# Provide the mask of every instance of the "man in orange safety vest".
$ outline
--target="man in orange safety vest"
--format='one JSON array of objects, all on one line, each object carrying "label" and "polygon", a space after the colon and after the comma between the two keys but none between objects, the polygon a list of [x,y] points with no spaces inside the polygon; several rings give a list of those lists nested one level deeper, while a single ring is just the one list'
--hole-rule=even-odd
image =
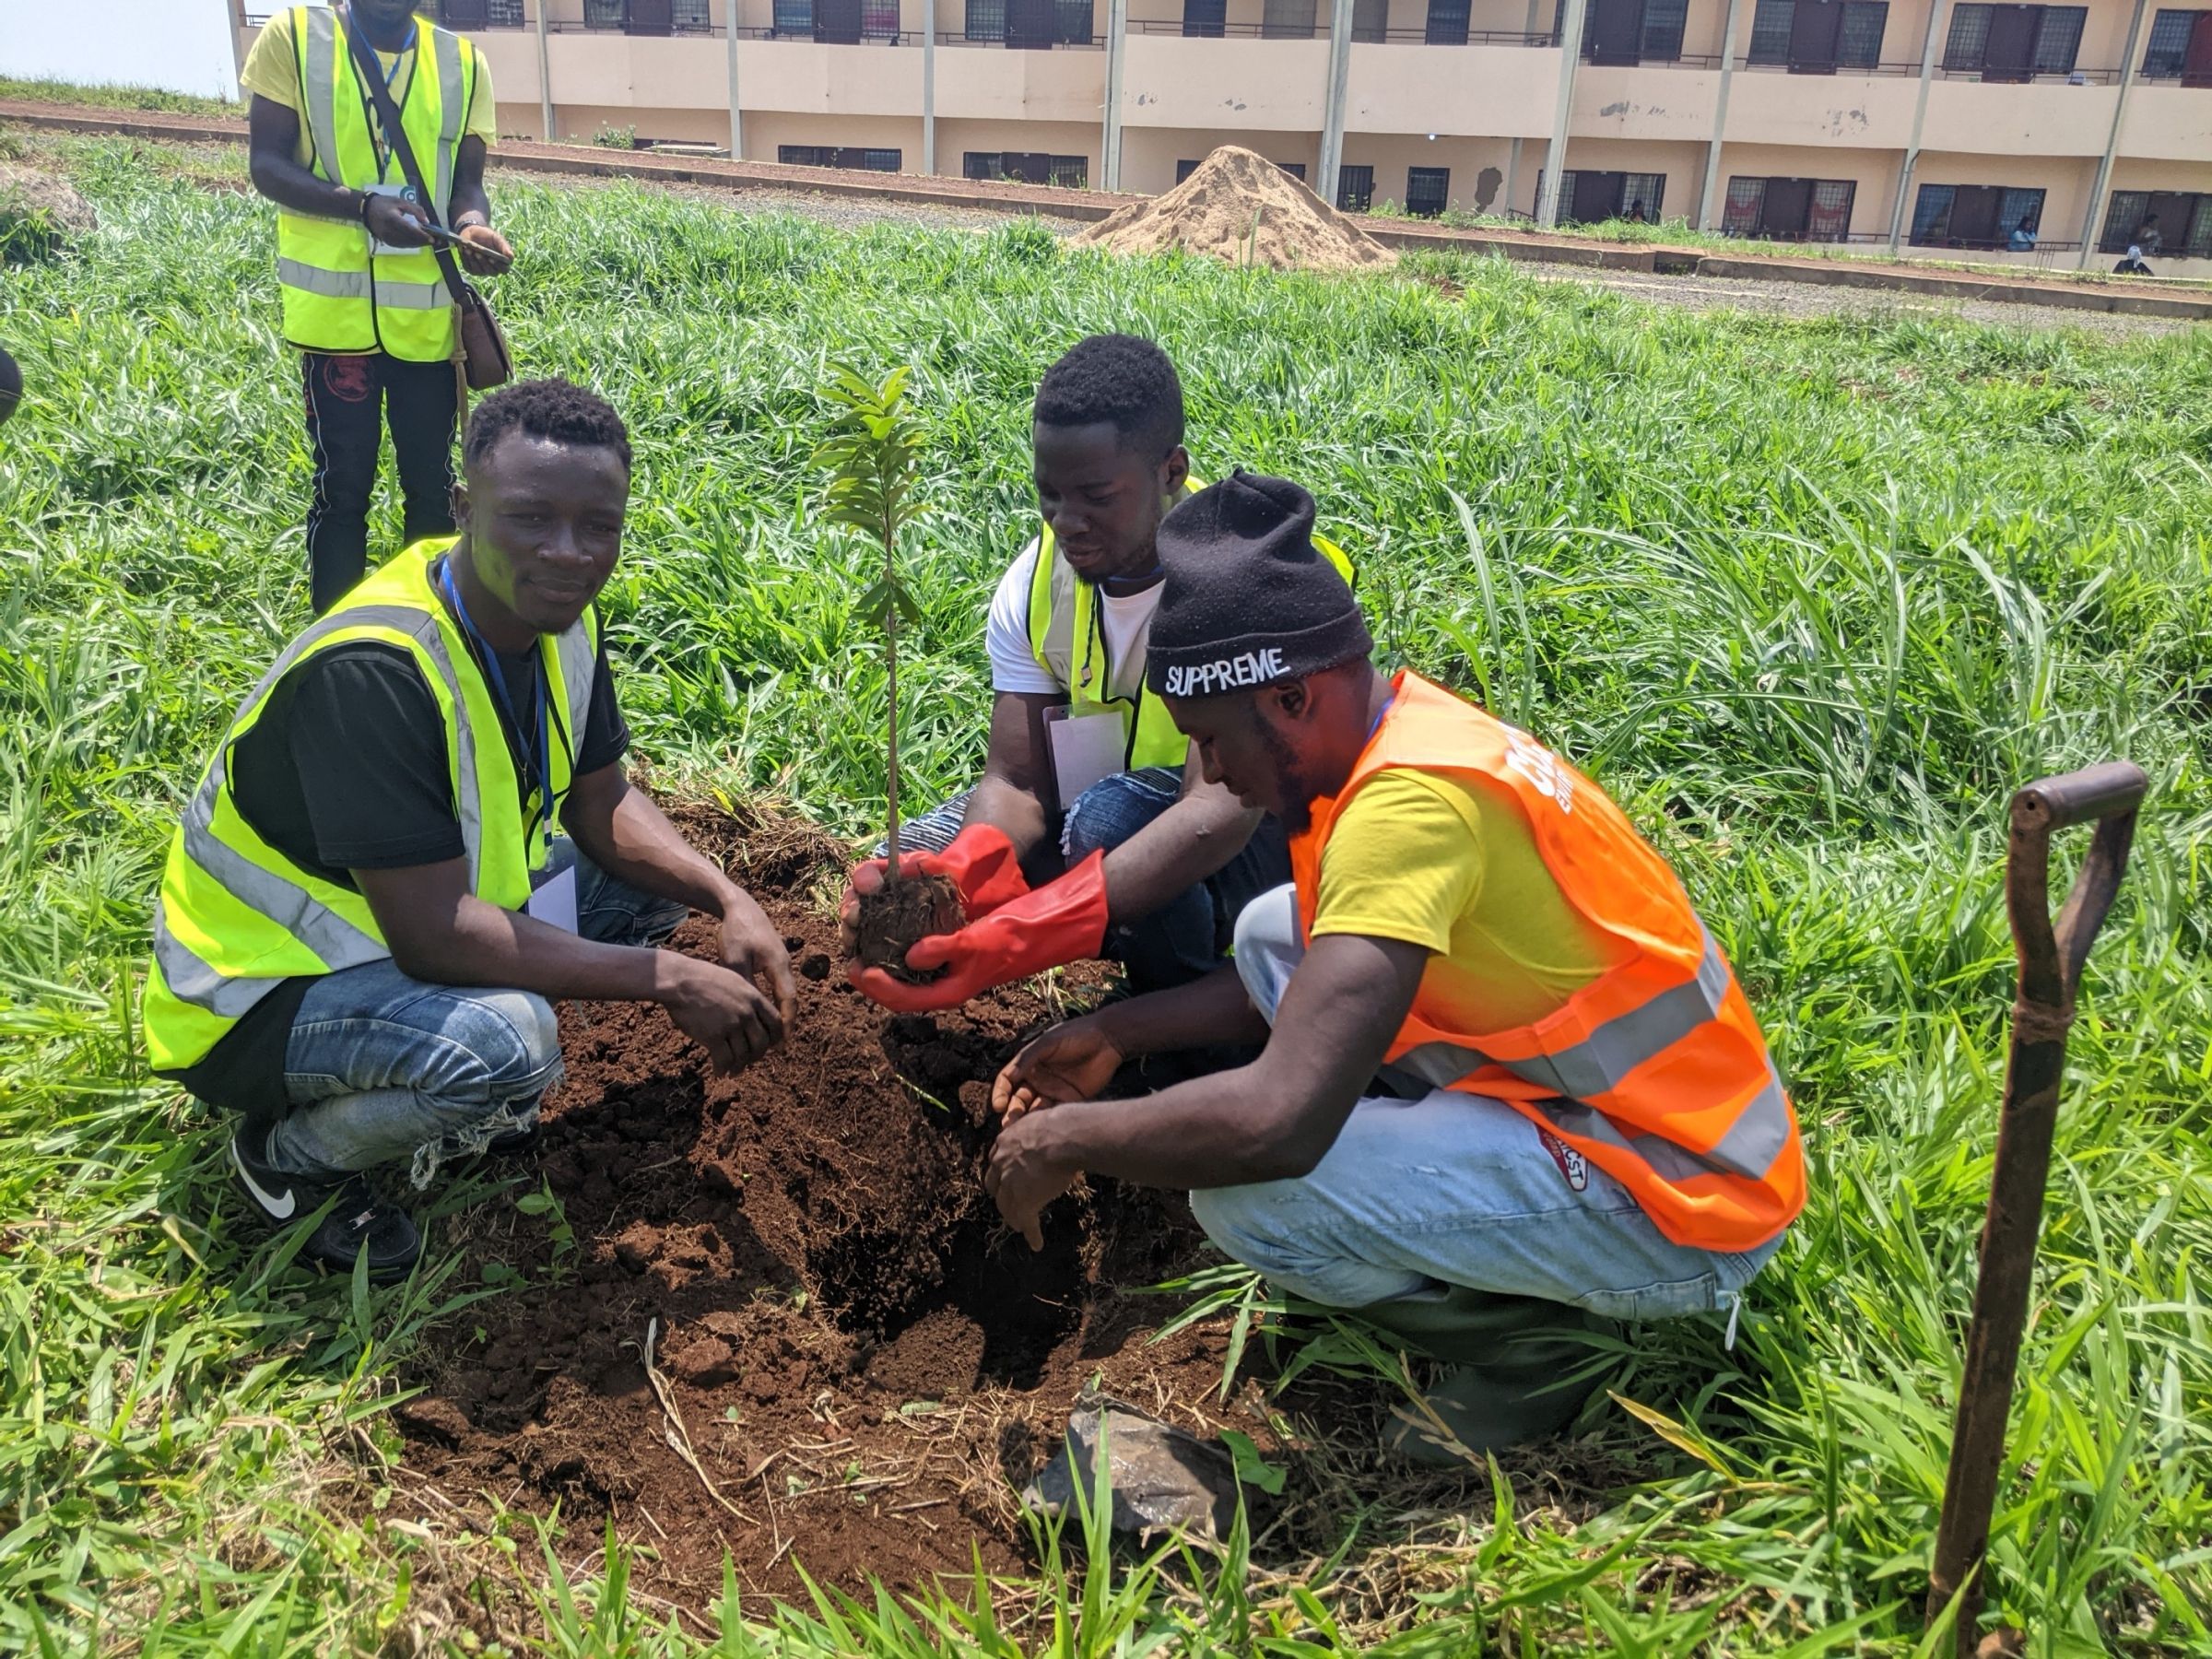
[{"label": "man in orange safety vest", "polygon": [[[994,1090],[1005,1126],[985,1175],[1006,1221],[1040,1245],[1040,1210],[1084,1171],[1190,1192],[1196,1218],[1218,1244],[1287,1292],[1362,1316],[1405,1344],[1454,1364],[1398,1443],[1415,1457],[1458,1456],[1563,1429],[1596,1386],[1615,1324],[1730,1310],[1805,1201],[1804,1159],[1792,1107],[1742,989],[1675,874],[1597,786],[1535,739],[1409,671],[1387,679],[1370,665],[1372,641],[1344,579],[1312,547],[1312,498],[1292,482],[1240,473],[1176,507],[1158,536],[1166,579],[1151,636],[1149,677],[1215,781],[1289,828],[1294,881],[1249,905],[1236,926],[1234,963],[1192,987],[1111,1005],[1044,1033],[1007,1065]],[[1258,1060],[1134,1100],[1095,1100],[1122,1063],[1159,1052],[1264,1041]]]}]

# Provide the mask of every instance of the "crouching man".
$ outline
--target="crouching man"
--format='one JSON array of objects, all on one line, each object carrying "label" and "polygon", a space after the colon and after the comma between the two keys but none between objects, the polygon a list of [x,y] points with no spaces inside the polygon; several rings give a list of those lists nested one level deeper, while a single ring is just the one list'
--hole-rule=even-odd
[{"label": "crouching man", "polygon": [[[1594,1386],[1592,1329],[1731,1306],[1803,1205],[1806,1174],[1794,1113],[1742,990],[1674,874],[1597,786],[1531,738],[1410,672],[1387,680],[1370,666],[1371,639],[1344,580],[1312,548],[1312,499],[1293,483],[1240,474],[1176,508],[1159,533],[1167,578],[1151,632],[1150,681],[1201,755],[1206,777],[1288,826],[1294,882],[1250,904],[1236,925],[1234,962],[1193,987],[1113,1005],[1045,1033],[1006,1065],[994,1094],[1006,1119],[986,1179],[1006,1221],[1040,1244],[1040,1210],[1083,1171],[1189,1192],[1196,1217],[1216,1243],[1288,1292],[1361,1315],[1407,1345],[1454,1365],[1429,1401],[1453,1437],[1477,1452],[1544,1434],[1570,1422]],[[1092,1099],[1124,1060],[1167,1050],[1265,1040],[1258,1061],[1128,1101]],[[1415,1456],[1439,1454],[1436,1440],[1400,1435]]]},{"label": "crouching man", "polygon": [[[451,1156],[526,1148],[535,1138],[539,1100],[562,1069],[552,998],[655,1001],[728,1072],[780,1041],[793,1015],[794,983],[782,942],[753,900],[686,841],[619,768],[628,743],[594,606],[620,553],[632,455],[621,419],[599,396],[559,380],[512,385],[484,401],[470,422],[454,503],[458,535],[418,543],[359,585],[288,648],[239,710],[186,809],[154,910],[154,959],[142,1013],[155,1070],[242,1117],[229,1151],[249,1206],[271,1225],[311,1228],[301,1256],[346,1271],[365,1252],[372,1277],[404,1276],[421,1253],[414,1221],[371,1191],[361,1171],[408,1159],[418,1189]],[[720,964],[651,947],[693,909],[722,918]]]}]

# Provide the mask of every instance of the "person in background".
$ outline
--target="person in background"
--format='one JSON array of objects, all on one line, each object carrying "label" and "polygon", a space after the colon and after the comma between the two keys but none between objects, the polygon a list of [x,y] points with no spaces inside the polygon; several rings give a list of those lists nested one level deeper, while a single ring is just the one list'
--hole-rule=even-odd
[{"label": "person in background", "polygon": [[2155,274],[2143,258],[2144,248],[2138,243],[2130,243],[2121,260],[2114,265],[2114,273],[2144,276],[2147,276]]},{"label": "person in background", "polygon": [[[1745,993],[1677,877],[1598,785],[1537,741],[1410,671],[1385,678],[1350,589],[1312,547],[1313,499],[1294,482],[1241,473],[1179,505],[1159,533],[1167,578],[1151,634],[1149,674],[1214,782],[1288,828],[1293,882],[1253,900],[1239,918],[1232,962],[1178,992],[1115,1002],[1042,1033],[1009,1062],[993,1088],[1003,1119],[984,1179],[1006,1222],[1041,1248],[1043,1208],[1083,1173],[1189,1192],[1194,1216],[1218,1246],[1284,1292],[1359,1314],[1401,1343],[1457,1366],[1428,1397],[1450,1437],[1477,1453],[1557,1430],[1594,1391],[1615,1324],[1734,1308],[1804,1203],[1806,1172],[1794,1112]],[[1132,1100],[1098,1097],[1124,1062],[1184,1047],[1264,1041],[1257,1060]],[[1452,1446],[1401,1434],[1409,1455],[1451,1463]]]},{"label": "person in background", "polygon": [[[632,459],[622,420],[599,396],[562,381],[505,387],[476,409],[454,505],[460,534],[411,546],[355,588],[337,610],[297,637],[240,707],[186,807],[155,903],[153,963],[141,1012],[152,1066],[202,1100],[241,1115],[229,1155],[252,1214],[271,1226],[305,1230],[300,1259],[345,1272],[364,1253],[371,1278],[406,1275],[422,1249],[411,1218],[371,1187],[361,1172],[396,1161],[423,1187],[449,1158],[533,1147],[540,1099],[562,1072],[554,999],[592,998],[658,1003],[721,1071],[739,1070],[782,1040],[794,1014],[794,984],[782,939],[750,897],[682,838],[620,766],[628,744],[594,603],[619,558]],[[694,910],[721,919],[719,961],[650,947]]]},{"label": "person in background", "polygon": [[2025,217],[2015,226],[2008,238],[2008,251],[2015,253],[2031,253],[2037,246],[2040,224],[2033,217]]},{"label": "person in background", "polygon": [[2151,256],[2159,254],[2162,250],[2162,230],[2159,215],[2151,211],[2140,223],[2131,240],[2139,253],[2138,256]]},{"label": "person in background", "polygon": [[[960,889],[969,926],[915,946],[908,963],[951,970],[930,984],[903,984],[879,970],[859,971],[854,982],[874,1000],[900,1011],[954,1007],[986,988],[1088,957],[1111,956],[1124,964],[1132,988],[1146,992],[1184,983],[1211,971],[1244,903],[1288,877],[1282,827],[1243,806],[1189,763],[1190,744],[1146,683],[1147,637],[1162,580],[1155,540],[1163,514],[1192,489],[1182,387],[1172,362],[1154,341],[1115,333],[1083,339],[1046,371],[1035,396],[1032,430],[1033,483],[1043,523],[999,582],[984,629],[994,691],[984,774],[976,786],[902,827],[902,865],[947,875]],[[882,853],[855,869],[842,914],[849,952],[857,896],[883,881]]]},{"label": "person in background", "polygon": [[[496,113],[489,67],[467,40],[415,17],[417,0],[354,0],[344,9],[297,5],[268,18],[240,76],[250,103],[250,175],[256,190],[279,208],[276,251],[285,339],[300,352],[314,486],[306,528],[314,612],[324,614],[363,576],[367,565],[368,516],[384,426],[389,425],[404,502],[403,545],[452,531],[453,449],[460,406],[457,311],[429,249],[432,225],[458,232],[460,263],[478,276],[507,268],[513,251],[492,228],[483,173]],[[423,176],[444,199],[412,201],[347,42],[349,29],[371,45]]]}]

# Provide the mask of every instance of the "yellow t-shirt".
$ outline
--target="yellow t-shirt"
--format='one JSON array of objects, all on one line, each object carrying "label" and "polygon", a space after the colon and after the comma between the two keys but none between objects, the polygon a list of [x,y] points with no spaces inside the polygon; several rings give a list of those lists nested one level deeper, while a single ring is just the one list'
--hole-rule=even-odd
[{"label": "yellow t-shirt", "polygon": [[1508,785],[1394,767],[1370,779],[1345,806],[1324,850],[1312,935],[1359,935],[1415,943],[1433,952],[1421,988],[1448,1027],[1472,1035],[1520,1027],[1543,1018],[1627,954],[1627,949],[1579,914],[1547,869],[1519,805]]},{"label": "yellow t-shirt", "polygon": [[[243,90],[265,98],[304,116],[304,97],[300,85],[294,28],[295,11],[289,6],[274,14],[256,40],[239,77]],[[496,107],[488,63],[479,52],[473,100],[464,128],[465,135],[479,137],[488,148],[496,140]],[[404,108],[406,90],[416,71],[414,46],[396,53],[376,53],[381,66],[388,73],[394,101]],[[302,167],[312,163],[312,148],[304,118],[294,158]],[[418,20],[418,34],[432,26],[426,20]],[[400,182],[395,162],[393,182]]]}]

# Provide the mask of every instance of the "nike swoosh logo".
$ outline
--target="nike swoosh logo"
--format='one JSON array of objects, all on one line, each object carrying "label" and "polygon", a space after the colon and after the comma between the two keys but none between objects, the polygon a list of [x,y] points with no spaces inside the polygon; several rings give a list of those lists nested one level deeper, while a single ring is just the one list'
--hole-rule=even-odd
[{"label": "nike swoosh logo", "polygon": [[272,1218],[278,1220],[289,1218],[297,1207],[296,1194],[288,1186],[280,1199],[272,1195],[257,1182],[242,1162],[234,1142],[231,1148],[234,1166],[241,1179],[256,1201]]}]

